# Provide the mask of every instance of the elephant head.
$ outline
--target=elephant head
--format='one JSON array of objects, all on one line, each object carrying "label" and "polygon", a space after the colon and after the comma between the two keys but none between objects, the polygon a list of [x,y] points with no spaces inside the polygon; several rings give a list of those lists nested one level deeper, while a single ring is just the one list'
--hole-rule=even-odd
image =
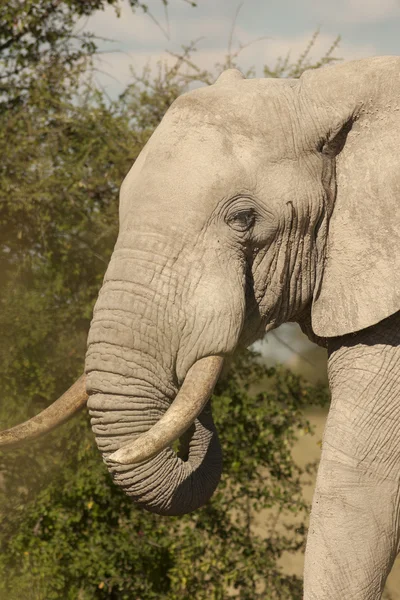
[{"label": "elephant head", "polygon": [[[120,199],[120,231],[96,306],[88,340],[86,369],[91,421],[99,448],[116,482],[139,503],[155,512],[174,514],[194,510],[209,498],[218,483],[222,465],[220,449],[203,385],[213,388],[224,356],[230,355],[239,344],[247,345],[270,329],[303,313],[311,301],[318,277],[331,198],[332,163],[311,146],[299,157],[297,141],[282,133],[293,128],[297,82],[245,80],[236,70],[225,72],[214,86],[185,94],[173,104],[122,184]],[[175,453],[170,443],[189,428],[183,457]],[[306,127],[299,132],[301,146],[308,144]],[[183,401],[182,396],[190,378],[192,384]]]},{"label": "elephant head", "polygon": [[[196,509],[212,495],[220,476],[222,459],[208,401],[224,359],[240,345],[248,345],[285,321],[298,321],[311,338],[325,344],[370,328],[400,310],[400,279],[392,275],[400,269],[398,224],[400,189],[398,148],[400,141],[400,58],[382,56],[306,72],[297,80],[246,79],[235,69],[224,72],[214,85],[187,93],[174,101],[122,184],[120,198],[120,227],[117,241],[95,308],[89,335],[85,369],[89,411],[97,443],[116,483],[146,509],[163,514],[179,514]],[[178,453],[170,446],[179,436],[182,442]]]}]

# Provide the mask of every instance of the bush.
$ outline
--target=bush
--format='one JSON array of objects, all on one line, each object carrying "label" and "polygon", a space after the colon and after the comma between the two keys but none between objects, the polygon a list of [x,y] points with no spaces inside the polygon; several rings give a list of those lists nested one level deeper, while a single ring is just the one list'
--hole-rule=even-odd
[{"label": "bush", "polygon": [[[283,574],[276,563],[284,552],[295,552],[303,547],[306,531],[303,524],[280,533],[275,529],[277,517],[289,511],[298,515],[300,522],[305,518],[307,507],[302,500],[300,480],[303,471],[292,461],[291,448],[299,430],[310,431],[310,426],[303,414],[305,406],[326,402],[326,391],[308,385],[285,369],[269,369],[259,364],[254,353],[248,351],[236,357],[229,376],[219,383],[213,401],[216,424],[221,437],[224,455],[224,476],[214,496],[206,506],[192,514],[177,518],[161,517],[150,514],[137,507],[115,486],[100,459],[87,423],[86,415],[65,426],[65,431],[52,434],[51,439],[25,452],[19,452],[4,480],[7,498],[3,491],[1,532],[0,587],[1,597],[18,600],[23,597],[36,600],[115,599],[224,599],[229,589],[243,599],[266,598],[302,598],[302,583],[299,578]],[[263,509],[271,509],[270,529],[264,538],[254,528],[254,516]],[[248,389],[267,377],[269,391],[254,395]]]}]

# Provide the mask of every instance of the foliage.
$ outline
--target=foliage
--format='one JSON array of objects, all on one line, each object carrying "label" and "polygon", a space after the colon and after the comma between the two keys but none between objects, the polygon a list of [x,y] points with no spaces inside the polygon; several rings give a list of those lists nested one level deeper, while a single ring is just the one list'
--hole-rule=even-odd
[{"label": "foliage", "polygon": [[[295,551],[303,546],[305,507],[300,494],[301,469],[292,462],[291,449],[298,432],[310,430],[302,411],[306,405],[326,402],[325,390],[310,387],[287,371],[262,367],[250,351],[238,355],[233,362],[230,376],[218,385],[214,400],[216,423],[222,439],[225,461],[223,480],[211,502],[201,510],[182,518],[163,518],[140,511],[112,483],[93,442],[86,415],[82,415],[31,448],[0,455],[0,519],[0,597],[15,599],[78,599],[225,598],[228,589],[241,598],[301,598],[301,582],[280,572],[278,560],[284,551]],[[82,87],[80,68],[71,70],[68,53],[48,63],[41,76],[29,80],[29,97],[14,103],[10,112],[0,111],[0,143],[3,159],[0,169],[0,346],[2,403],[0,418],[2,428],[29,418],[59,395],[81,371],[92,307],[117,233],[117,191],[122,179],[170,104],[193,81],[205,83],[215,80],[216,74],[199,70],[190,58],[194,48],[185,48],[173,67],[160,66],[156,76],[146,70],[116,103],[106,102],[90,81]],[[53,6],[71,11],[71,24],[85,3],[74,0],[58,2],[25,3],[34,10]],[[255,514],[266,509],[269,528],[263,536],[254,531]],[[286,510],[299,514],[299,527],[285,530],[281,516]],[[254,395],[250,389],[263,377],[269,392]],[[32,49],[33,63],[22,63],[28,70],[42,51],[39,46]],[[29,38],[16,39],[15,57]],[[9,72],[9,84],[20,72]],[[279,66],[270,76],[283,75]],[[88,9],[102,2],[86,2]],[[17,13],[18,2],[9,4]]]},{"label": "foliage", "polygon": [[26,393],[33,400],[28,415],[51,400],[82,367],[82,357],[94,299],[98,291],[117,232],[117,185],[140,150],[126,127],[127,119],[112,109],[105,107],[97,93],[87,93],[77,105],[67,98],[62,101],[53,97],[46,81],[38,89],[30,109],[0,117],[0,145],[4,159],[0,168],[0,279],[2,287],[0,321],[4,334],[0,349],[2,364],[3,390],[8,394],[7,405],[26,411]]},{"label": "foliage", "polygon": [[[67,82],[74,82],[78,72],[82,72],[88,66],[87,61],[96,51],[96,38],[91,32],[83,30],[82,19],[91,15],[97,10],[103,10],[108,6],[113,6],[118,16],[120,14],[121,0],[9,0],[0,3],[0,110],[9,110],[19,104],[29,102],[31,88],[40,78],[45,77],[48,69],[62,68],[69,75],[62,87],[64,88]],[[132,10],[139,8],[148,13],[148,6],[141,0],[128,0]],[[168,5],[167,0],[159,0],[164,6]]]},{"label": "foliage", "polygon": [[[305,533],[304,520],[307,509],[301,497],[300,477],[303,472],[293,462],[290,449],[298,431],[309,431],[309,424],[302,414],[305,406],[326,401],[325,392],[304,384],[299,377],[281,369],[269,369],[257,363],[254,354],[248,351],[236,357],[231,376],[220,382],[213,400],[216,423],[221,436],[225,461],[223,479],[211,502],[199,511],[181,518],[162,518],[139,510],[112,482],[94,446],[85,418],[80,418],[68,425],[66,432],[53,434],[52,439],[28,452],[19,452],[18,471],[7,471],[4,482],[8,497],[2,498],[3,518],[1,523],[0,596],[15,600],[22,597],[36,599],[97,599],[166,598],[224,599],[229,588],[241,598],[301,598],[301,581],[280,571],[277,562],[284,552],[295,552],[303,546]],[[286,510],[299,515],[299,526],[277,527],[279,518]],[[248,388],[263,377],[268,377],[270,392],[252,395]],[[255,531],[255,514],[266,508],[267,526],[262,536]],[[52,464],[45,465],[51,455]],[[38,491],[32,494],[35,483]]]},{"label": "foliage", "polygon": [[318,28],[311,38],[305,49],[295,62],[292,62],[290,53],[289,51],[285,57],[279,57],[275,66],[272,70],[265,64],[263,71],[265,77],[279,77],[296,78],[300,77],[303,72],[308,69],[316,69],[330,64],[341,59],[332,56],[338,47],[341,39],[340,36],[337,36],[321,58],[317,61],[312,61],[310,58],[310,54],[317,41],[320,31]]}]

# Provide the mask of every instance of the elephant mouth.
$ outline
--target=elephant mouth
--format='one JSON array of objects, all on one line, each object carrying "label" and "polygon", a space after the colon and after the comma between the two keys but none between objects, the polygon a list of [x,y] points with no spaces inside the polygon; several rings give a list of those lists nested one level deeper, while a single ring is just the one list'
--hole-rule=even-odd
[{"label": "elephant mouth", "polygon": [[[112,454],[109,458],[113,461],[120,464],[133,464],[147,460],[153,457],[169,446],[186,432],[205,407],[212,393],[221,371],[223,364],[223,357],[214,355],[200,359],[190,368],[178,393],[169,408],[157,423],[150,429]],[[67,421],[86,405],[88,398],[86,390],[86,378],[83,374],[62,396],[36,416],[25,422],[9,429],[0,432],[0,448],[5,449],[20,446],[27,442],[40,437]]]}]

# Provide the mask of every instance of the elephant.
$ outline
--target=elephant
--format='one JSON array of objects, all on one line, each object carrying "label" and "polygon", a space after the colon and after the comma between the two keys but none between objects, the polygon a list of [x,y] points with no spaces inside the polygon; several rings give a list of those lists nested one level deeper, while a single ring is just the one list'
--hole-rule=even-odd
[{"label": "elephant", "polygon": [[[307,600],[370,600],[380,598],[388,574],[399,549],[400,519],[400,98],[400,56],[356,60],[304,72],[299,79],[246,79],[238,69],[225,70],[213,85],[188,92],[175,99],[121,185],[118,238],[94,310],[89,336],[84,374],[64,396],[34,419],[0,434],[0,446],[10,447],[52,429],[87,403],[97,444],[116,484],[145,509],[164,515],[177,515],[195,510],[209,500],[219,481],[223,460],[209,400],[225,359],[238,347],[247,346],[284,322],[297,322],[312,341],[328,348],[328,373],[332,400],[324,436],[306,548],[303,597]],[[179,438],[181,442],[179,452],[171,446]]]}]

